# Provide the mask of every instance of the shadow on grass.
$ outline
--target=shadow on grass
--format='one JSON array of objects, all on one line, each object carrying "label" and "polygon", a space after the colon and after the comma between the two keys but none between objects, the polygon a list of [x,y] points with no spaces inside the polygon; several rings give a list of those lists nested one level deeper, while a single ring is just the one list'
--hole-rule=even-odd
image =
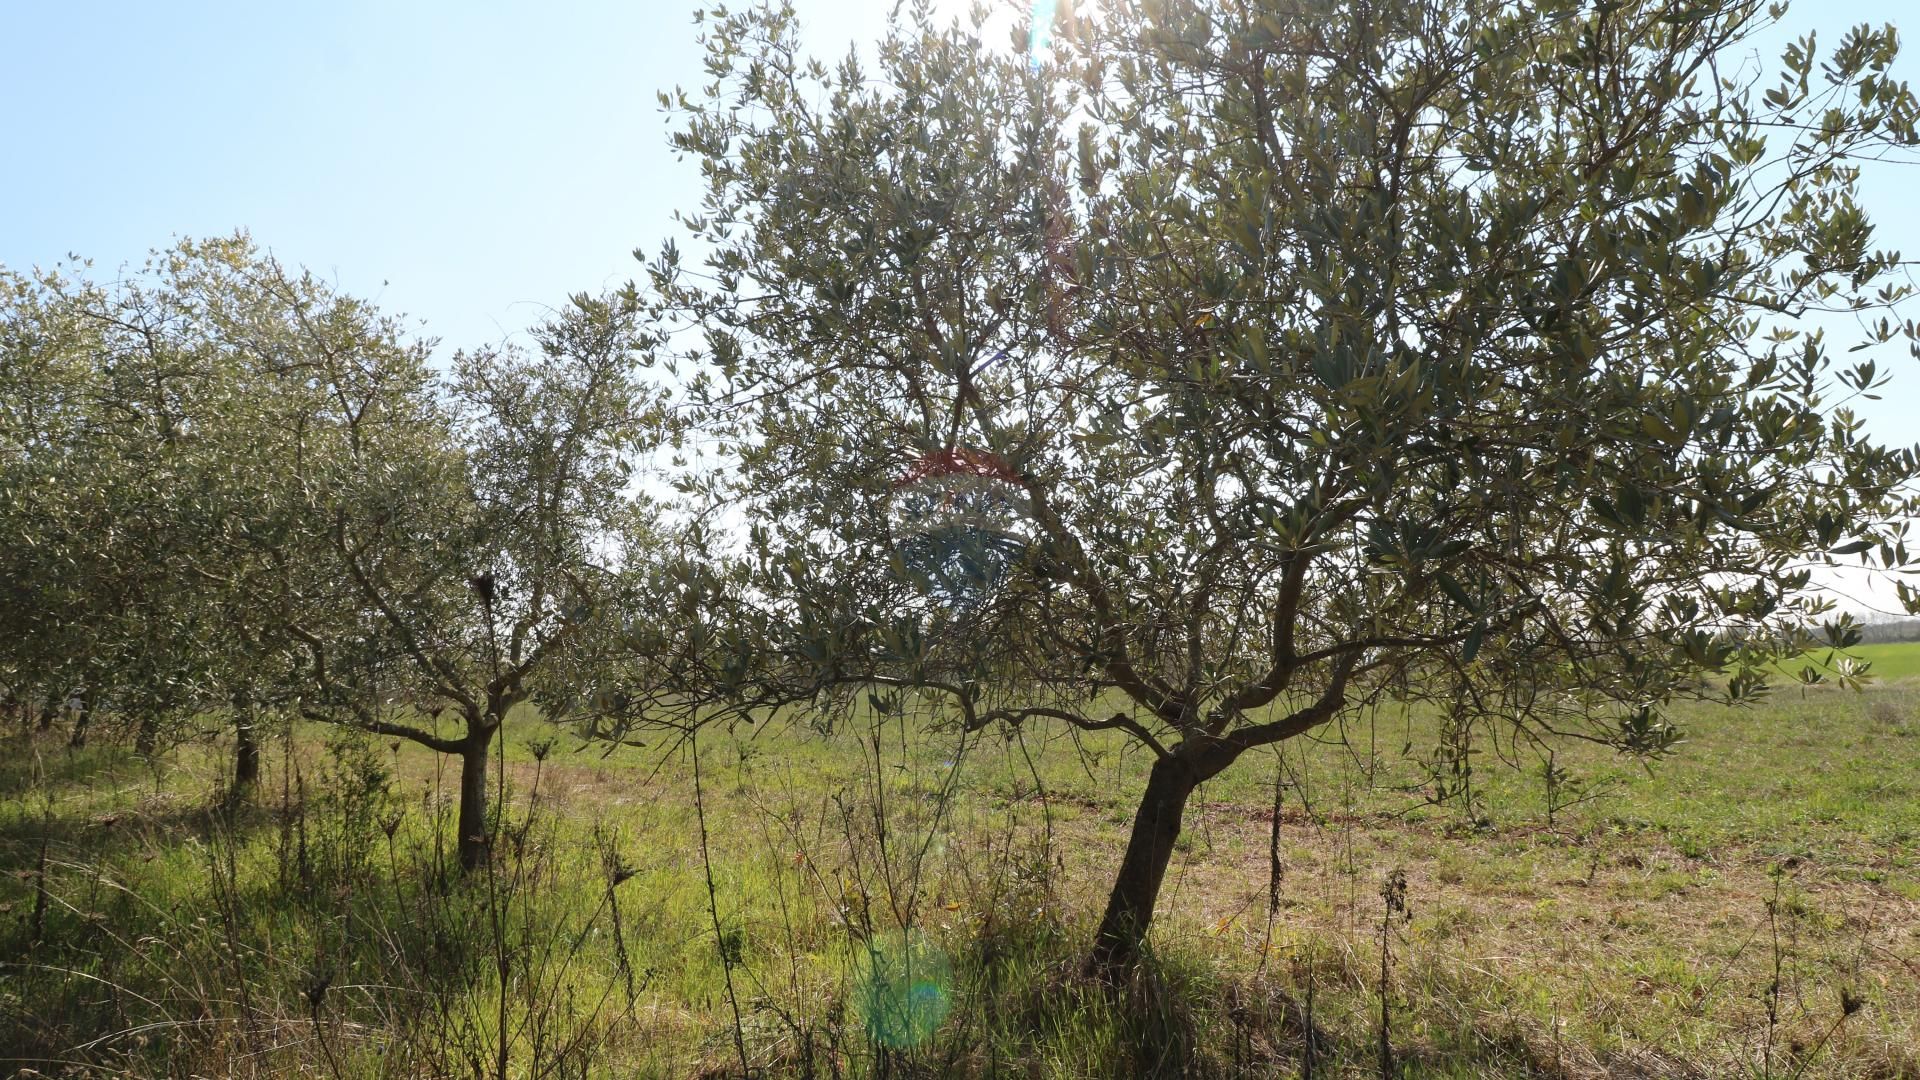
[{"label": "shadow on grass", "polygon": [[[19,1065],[50,1071],[74,1063],[151,1076],[199,1074],[235,1046],[273,1045],[275,1025],[303,1023],[330,985],[355,984],[356,996],[335,996],[327,1009],[350,1029],[400,1029],[443,1021],[439,1000],[472,988],[483,955],[482,882],[456,879],[434,865],[432,845],[406,845],[398,862],[380,825],[328,798],[281,808],[216,789],[196,795],[171,792],[112,805],[59,795],[83,788],[111,764],[76,761],[71,768],[38,774],[54,796],[49,813],[34,799],[0,823],[0,1040],[0,1076]],[[277,1075],[264,1063],[249,1075]]]},{"label": "shadow on grass", "polygon": [[[1149,958],[1124,987],[1108,987],[1081,973],[1084,938],[1064,925],[1028,925],[983,933],[957,959],[957,1006],[947,1025],[925,1045],[903,1052],[868,1046],[875,1076],[924,1077],[1048,1074],[1095,1077],[1319,1077],[1382,1076],[1376,1003],[1348,970],[1319,970],[1314,977],[1323,980],[1317,1015],[1310,992],[1284,967],[1227,975],[1203,956],[1178,949]],[[1400,1004],[1395,1022],[1423,1028],[1418,1038],[1395,1034],[1391,1048],[1391,1077],[1562,1080],[1576,1074],[1550,1044],[1513,1030],[1486,1027],[1485,1016],[1458,1030],[1443,1032],[1409,1022]],[[792,1057],[771,1075],[825,1075],[832,1062]]]},{"label": "shadow on grass", "polygon": [[62,791],[89,785],[103,774],[117,775],[123,772],[131,776],[147,769],[142,759],[121,747],[98,744],[76,749],[67,746],[65,734],[56,732],[0,736],[0,801],[41,796],[50,789],[57,795]]},{"label": "shadow on grass", "polygon": [[42,851],[67,863],[108,865],[126,857],[171,849],[190,837],[204,842],[217,833],[246,836],[273,823],[277,814],[239,792],[212,790],[196,793],[150,788],[156,776],[152,763],[121,747],[97,746],[76,750],[51,746],[53,739],[14,736],[0,741],[0,845],[0,872],[17,878],[39,861]]}]

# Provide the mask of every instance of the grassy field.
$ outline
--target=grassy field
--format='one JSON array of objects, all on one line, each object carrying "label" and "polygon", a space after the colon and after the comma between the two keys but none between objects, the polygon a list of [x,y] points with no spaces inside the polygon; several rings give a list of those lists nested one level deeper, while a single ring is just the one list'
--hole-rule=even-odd
[{"label": "grassy field", "polygon": [[1899,680],[1920,677],[1920,643],[1887,643],[1856,646],[1848,651],[1859,659],[1871,664],[1871,672],[1876,678],[1884,680]]},{"label": "grassy field", "polygon": [[[1920,678],[1920,643],[1906,642],[1857,645],[1845,651],[1846,658],[1864,665],[1867,674],[1873,679],[1893,683]],[[1778,670],[1791,677],[1810,667],[1825,678],[1832,678],[1837,672],[1837,665],[1841,654],[1823,648],[1810,651],[1793,660],[1781,661],[1775,665]]]},{"label": "grassy field", "polygon": [[[1088,987],[1076,973],[1147,767],[1122,741],[1036,729],[961,738],[922,722],[853,717],[827,735],[794,724],[702,734],[696,747],[665,742],[605,752],[525,716],[508,725],[508,807],[497,874],[463,880],[446,869],[451,766],[422,750],[301,727],[275,745],[262,786],[237,803],[218,793],[219,739],[187,744],[151,763],[110,746],[69,753],[55,740],[13,737],[0,767],[0,1066],[98,1076],[497,1076],[503,1029],[508,1076],[688,1076],[807,1076],[1296,1076],[1320,1076],[1379,1076],[1383,995],[1394,1067],[1402,1077],[1920,1077],[1920,687],[1889,680],[1864,692],[1785,690],[1753,710],[1693,709],[1680,754],[1648,771],[1578,742],[1554,747],[1552,764],[1487,732],[1465,792],[1438,804],[1416,757],[1435,740],[1428,719],[1384,714],[1241,764],[1197,793],[1163,897],[1149,976],[1121,999]],[[1388,917],[1381,885],[1396,870],[1406,877],[1407,917]]]}]

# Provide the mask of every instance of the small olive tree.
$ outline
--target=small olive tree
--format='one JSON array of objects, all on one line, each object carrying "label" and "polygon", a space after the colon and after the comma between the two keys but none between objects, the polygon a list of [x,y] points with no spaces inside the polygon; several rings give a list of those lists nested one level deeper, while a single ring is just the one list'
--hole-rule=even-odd
[{"label": "small olive tree", "polygon": [[[651,266],[663,304],[700,328],[707,418],[735,465],[712,486],[749,520],[763,628],[760,692],[790,700],[875,683],[946,697],[966,724],[1049,722],[1126,732],[1155,758],[1093,947],[1093,968],[1112,976],[1138,958],[1191,792],[1253,749],[1297,737],[1381,696],[1433,701],[1460,725],[1496,715],[1534,733],[1572,733],[1652,756],[1676,742],[1664,707],[1682,695],[1741,701],[1764,691],[1768,661],[1799,649],[1830,608],[1807,592],[1808,564],[1848,557],[1889,569],[1908,565],[1915,453],[1874,444],[1845,406],[1886,379],[1879,347],[1914,338],[1913,326],[1873,316],[1844,360],[1802,318],[1814,312],[1876,313],[1908,295],[1857,198],[1855,160],[1915,141],[1915,98],[1889,75],[1895,32],[1861,26],[1824,54],[1805,38],[1765,72],[1741,55],[1773,18],[1760,2],[1143,0],[1060,25],[1049,53],[1004,52],[912,12],[880,42],[877,68],[804,59],[786,7],[722,13],[707,33],[711,86],[676,96],[676,147],[701,162],[708,194],[685,219],[705,266],[693,274],[671,246]],[[899,512],[904,480],[954,460],[980,462],[1001,520],[972,523],[974,593],[931,587],[923,540],[957,532]]]},{"label": "small olive tree", "polygon": [[[459,756],[458,849],[462,868],[481,866],[487,852],[488,753],[511,709],[539,692],[550,673],[573,671],[561,658],[582,644],[578,631],[595,623],[625,560],[646,555],[643,511],[631,484],[634,460],[650,452],[668,430],[659,392],[640,381],[651,343],[632,293],[579,297],[532,332],[533,346],[460,353],[443,384],[416,361],[367,379],[365,338],[313,350],[337,399],[306,415],[325,419],[305,432],[295,474],[313,510],[301,517],[298,549],[311,557],[283,582],[284,631],[305,651],[312,693],[306,711]],[[437,720],[450,712],[457,730],[442,735]],[[564,700],[565,688],[553,687],[546,696]]]},{"label": "small olive tree", "polygon": [[224,607],[240,599],[202,572],[217,548],[210,528],[247,510],[255,485],[229,483],[218,461],[249,462],[254,445],[232,441],[252,430],[235,406],[237,369],[205,334],[206,278],[231,253],[231,242],[182,244],[107,285],[56,271],[9,279],[0,304],[0,349],[6,353],[0,393],[9,403],[0,422],[0,508],[9,581],[7,651],[12,666],[56,701],[72,696],[80,705],[71,742],[83,743],[97,704],[134,723],[136,749],[149,754],[215,695],[229,674],[243,668]]}]

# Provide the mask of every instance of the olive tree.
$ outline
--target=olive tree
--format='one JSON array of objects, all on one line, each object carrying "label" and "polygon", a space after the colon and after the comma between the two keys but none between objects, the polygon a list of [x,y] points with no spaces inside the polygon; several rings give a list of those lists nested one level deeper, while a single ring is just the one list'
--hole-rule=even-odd
[{"label": "olive tree", "polygon": [[[430,374],[422,354],[393,352],[387,325],[350,323],[343,337],[314,337],[308,354],[331,401],[314,401],[290,471],[308,501],[299,550],[313,555],[286,577],[278,602],[290,615],[283,627],[307,658],[308,714],[410,741],[461,759],[456,833],[461,867],[482,866],[488,849],[488,753],[512,708],[537,694],[600,611],[625,559],[645,557],[647,531],[630,483],[634,461],[663,439],[668,427],[658,391],[641,380],[651,341],[633,293],[580,296],[532,332],[533,345],[459,353],[444,379]],[[565,690],[547,686],[549,699],[565,700]],[[449,714],[456,730],[444,734],[439,721]]]},{"label": "olive tree", "polygon": [[224,621],[215,616],[216,600],[194,574],[196,529],[228,493],[207,487],[204,467],[225,429],[215,420],[231,394],[228,376],[193,329],[197,288],[189,282],[207,252],[186,244],[107,286],[57,271],[9,278],[0,312],[6,366],[0,393],[9,403],[0,425],[0,517],[5,529],[9,665],[58,701],[71,697],[81,704],[70,741],[84,743],[96,703],[105,698],[117,714],[135,721],[137,750],[154,753],[168,723],[196,710],[215,679]]},{"label": "olive tree", "polygon": [[324,604],[325,588],[298,589],[290,583],[335,583],[342,576],[317,524],[350,490],[308,482],[352,458],[388,454],[394,461],[445,458],[454,453],[450,424],[387,425],[379,438],[355,438],[360,415],[342,420],[340,371],[351,368],[388,409],[410,392],[425,422],[433,386],[424,348],[401,343],[393,323],[306,275],[291,275],[244,236],[181,242],[104,283],[89,279],[86,267],[16,279],[7,307],[10,401],[6,487],[15,667],[54,669],[57,683],[81,687],[76,743],[98,698],[137,721],[137,747],[156,750],[164,724],[234,706],[238,784],[257,776],[259,754],[250,718],[257,703],[291,710],[310,687],[286,655],[309,627],[352,628],[352,606]]},{"label": "olive tree", "polygon": [[668,431],[658,391],[641,380],[652,342],[634,293],[580,296],[532,332],[532,345],[456,353],[445,372],[432,363],[433,341],[410,339],[396,319],[236,237],[177,245],[109,286],[51,276],[6,279],[7,400],[0,509],[9,572],[7,669],[12,680],[107,689],[120,709],[140,712],[142,749],[157,743],[161,719],[230,706],[236,722],[236,782],[249,783],[259,772],[254,711],[263,706],[413,742],[460,758],[459,863],[472,869],[485,859],[488,751],[510,709],[528,698],[597,607],[623,560],[646,557],[650,532],[631,486],[632,464]]},{"label": "olive tree", "polygon": [[[706,33],[711,85],[674,95],[676,148],[699,161],[707,193],[684,217],[700,267],[669,245],[650,266],[661,304],[698,328],[699,393],[732,467],[709,482],[748,521],[764,628],[760,687],[789,701],[862,685],[934,695],[967,725],[1049,722],[1125,732],[1155,759],[1093,947],[1093,968],[1113,976],[1138,958],[1191,792],[1254,749],[1298,737],[1383,696],[1434,704],[1461,731],[1486,717],[1656,756],[1677,741],[1666,706],[1685,695],[1741,702],[1765,691],[1769,662],[1804,648],[1820,623],[1843,646],[1855,632],[1809,589],[1809,566],[1848,557],[1885,569],[1908,566],[1915,451],[1876,445],[1847,407],[1876,388],[1915,327],[1882,314],[1908,294],[1858,198],[1858,161],[1915,142],[1915,97],[1890,77],[1894,30],[1858,27],[1829,49],[1798,39],[1770,69],[1752,62],[1752,42],[1780,16],[1756,0],[1536,0],[1134,0],[1061,24],[1045,52],[1021,29],[1010,51],[912,10],[879,43],[876,65],[803,57],[787,7],[719,12]],[[916,549],[957,531],[899,511],[909,481],[939,462],[976,461],[971,594],[936,587]],[[1863,333],[1846,353],[1808,319],[1843,312]]]},{"label": "olive tree", "polygon": [[[44,704],[39,716],[49,723],[71,691],[94,682],[93,662],[101,657],[87,626],[101,619],[103,610],[88,593],[96,570],[92,546],[83,541],[101,525],[99,503],[88,491],[71,491],[69,475],[97,472],[106,455],[85,436],[98,404],[99,379],[85,352],[92,335],[57,304],[48,303],[48,279],[0,271],[0,531],[0,618],[5,622],[0,634],[10,694]],[[75,741],[85,741],[84,727],[75,730]]]}]

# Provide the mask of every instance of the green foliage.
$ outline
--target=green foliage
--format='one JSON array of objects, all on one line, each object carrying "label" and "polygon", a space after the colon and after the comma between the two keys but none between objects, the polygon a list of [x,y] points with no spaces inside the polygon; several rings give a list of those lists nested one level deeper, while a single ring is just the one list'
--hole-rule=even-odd
[{"label": "green foliage", "polygon": [[[1264,4],[1242,9],[1185,0],[1132,6],[1075,25],[1051,64],[1032,67],[917,14],[893,27],[871,72],[852,58],[831,69],[798,56],[790,12],[759,7],[718,17],[707,39],[715,81],[704,97],[679,94],[677,147],[705,161],[708,204],[688,219],[712,278],[690,276],[672,247],[652,267],[664,299],[703,329],[714,425],[743,466],[735,489],[755,516],[759,590],[793,598],[787,638],[772,645],[816,683],[867,675],[952,687],[970,720],[991,709],[986,674],[1022,702],[1040,695],[1084,725],[1086,696],[1119,689],[1144,735],[1267,742],[1377,691],[1469,701],[1474,714],[1593,725],[1625,750],[1659,754],[1673,744],[1662,711],[1703,669],[1734,672],[1733,695],[1759,693],[1771,656],[1798,651],[1828,606],[1804,593],[1807,555],[1904,568],[1915,456],[1866,441],[1843,403],[1886,379],[1872,358],[1839,360],[1796,320],[1812,309],[1866,311],[1905,299],[1894,252],[1873,251],[1850,157],[1916,140],[1914,97],[1887,75],[1894,32],[1862,26],[1820,64],[1810,41],[1788,49],[1779,86],[1723,60],[1767,23],[1757,3],[1722,0],[1674,20],[1667,4]],[[1005,461],[1027,505],[1025,558],[983,612],[916,594],[882,510],[917,455],[959,445]],[[1250,733],[1249,711],[1286,695],[1302,724]],[[1912,326],[1881,320],[1863,346],[1914,338]]]},{"label": "green foliage", "polygon": [[[1739,59],[1771,18],[1756,1],[1574,3],[1149,0],[1067,23],[1047,63],[1008,55],[915,7],[895,19],[870,69],[856,56],[830,67],[801,56],[791,8],[777,4],[714,13],[705,92],[672,95],[676,149],[700,161],[708,195],[684,221],[705,264],[696,274],[671,245],[649,266],[662,309],[699,333],[694,388],[729,465],[704,490],[736,499],[752,528],[743,593],[772,611],[747,630],[760,655],[740,701],[854,702],[875,685],[937,697],[969,728],[1043,720],[1128,732],[1168,765],[1140,815],[1158,821],[1240,756],[1381,700],[1435,701],[1461,718],[1444,771],[1468,783],[1467,727],[1495,717],[1527,733],[1573,730],[1646,758],[1679,744],[1669,707],[1683,697],[1752,700],[1823,619],[1837,649],[1854,643],[1852,622],[1808,589],[1809,560],[1910,568],[1916,451],[1875,445],[1845,406],[1886,379],[1876,353],[1920,339],[1920,327],[1882,315],[1911,294],[1857,199],[1857,158],[1917,143],[1915,97],[1889,75],[1895,31],[1861,26],[1825,56],[1808,40],[1787,50],[1777,84]],[[932,463],[959,459],[1007,489],[1016,553],[960,594],[914,569],[927,528],[893,512]],[[1139,942],[1169,848],[1149,824],[1121,872],[1102,938]],[[1860,315],[1865,337],[1841,359],[1802,318],[1817,310]]]},{"label": "green foliage", "polygon": [[445,375],[430,364],[433,342],[409,339],[397,320],[307,274],[289,271],[242,236],[207,242],[185,241],[109,285],[61,276],[6,277],[0,297],[0,381],[0,550],[9,582],[0,668],[9,687],[60,700],[78,686],[90,704],[140,721],[142,749],[152,750],[162,718],[180,719],[232,702],[337,722],[463,755],[470,776],[467,824],[480,821],[484,750],[508,709],[539,692],[553,706],[574,695],[547,677],[626,574],[642,571],[655,535],[646,500],[632,498],[633,467],[670,433],[661,393],[644,380],[652,340],[632,291],[578,297],[533,332],[533,347],[457,353]]}]

